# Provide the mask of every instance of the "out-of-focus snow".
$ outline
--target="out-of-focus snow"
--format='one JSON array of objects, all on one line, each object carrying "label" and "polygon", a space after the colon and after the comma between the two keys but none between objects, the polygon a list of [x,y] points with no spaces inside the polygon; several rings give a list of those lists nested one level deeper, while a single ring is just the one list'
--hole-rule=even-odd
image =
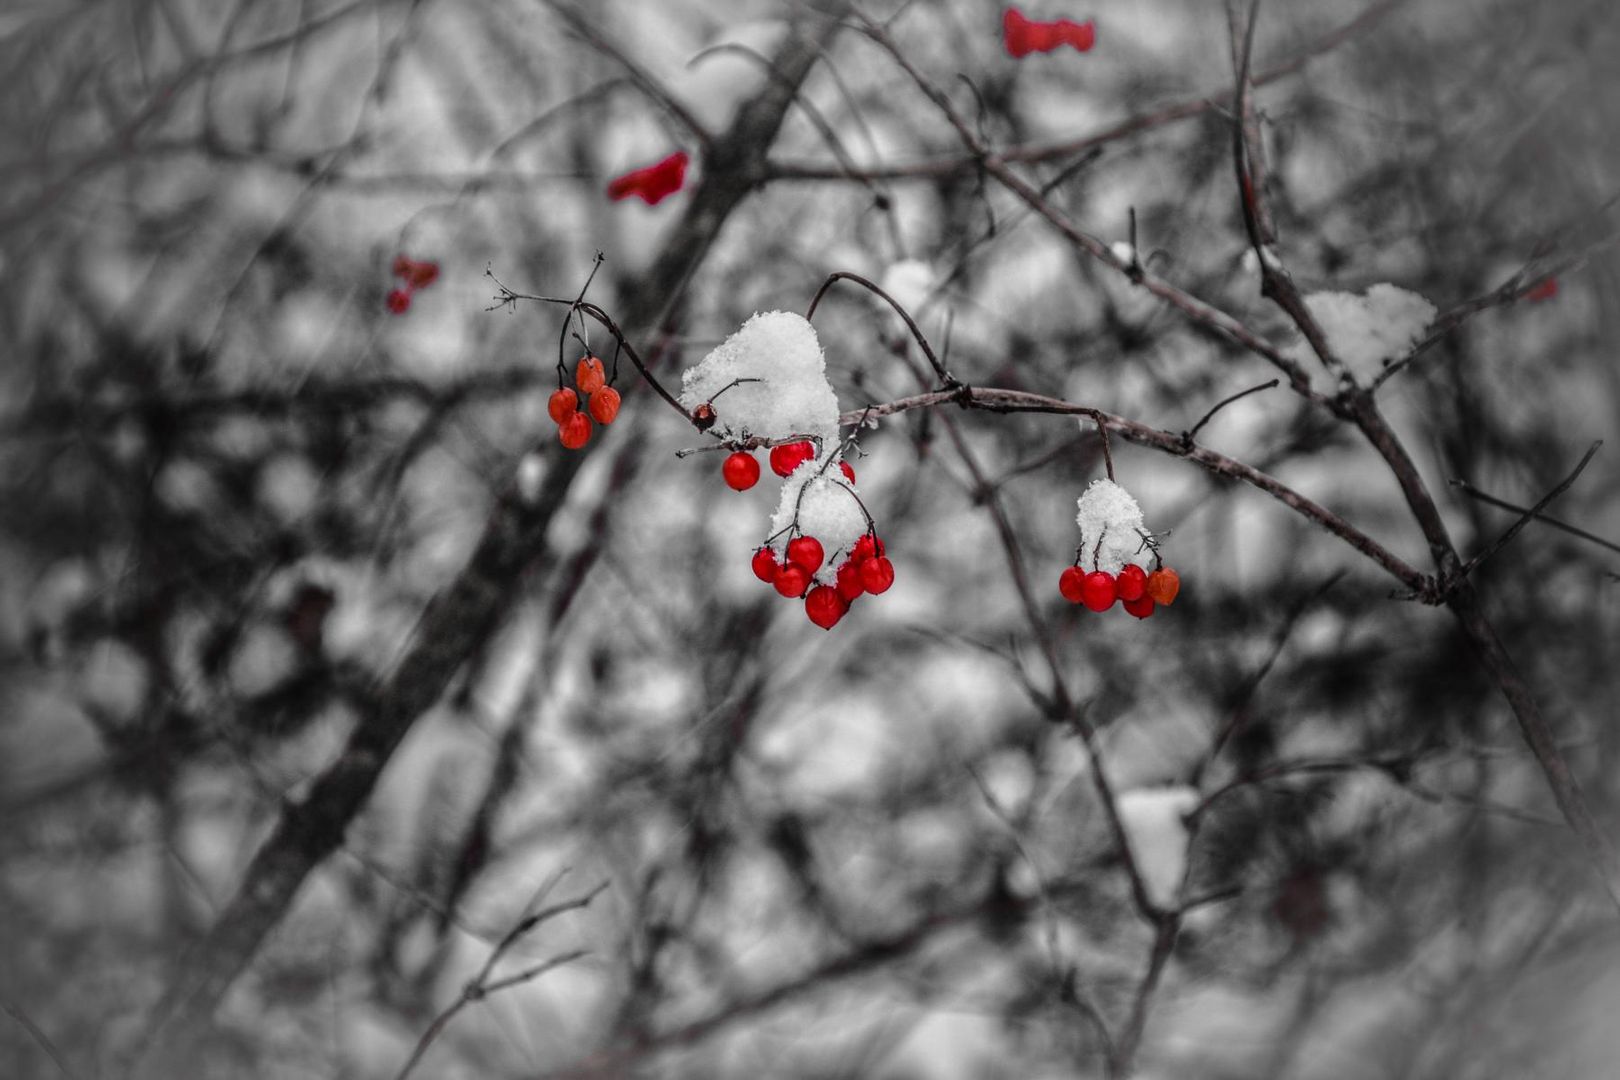
[{"label": "out-of-focus snow", "polygon": [[1198,791],[1186,786],[1136,788],[1117,795],[1117,807],[1132,853],[1151,899],[1162,907],[1173,904],[1185,871],[1189,836],[1184,817],[1200,803]]},{"label": "out-of-focus snow", "polygon": [[[1319,292],[1304,296],[1305,304],[1324,332],[1332,349],[1352,375],[1363,380],[1376,376],[1386,361],[1397,359],[1419,340],[1437,312],[1435,306],[1418,294],[1381,282],[1369,288],[1365,296],[1342,292]],[[1303,364],[1315,359],[1309,343],[1302,340],[1292,347],[1291,354]]]},{"label": "out-of-focus snow", "polygon": [[930,296],[935,284],[935,273],[926,261],[916,259],[905,259],[892,264],[886,268],[879,284],[884,291],[915,318]]},{"label": "out-of-focus snow", "polygon": [[[824,450],[838,439],[838,402],[826,375],[825,359],[813,326],[803,316],[781,310],[755,315],[683,375],[680,402],[688,411],[715,397],[716,433],[735,438],[751,435],[777,439],[810,435],[821,439]],[[753,380],[728,386],[740,379]]]}]

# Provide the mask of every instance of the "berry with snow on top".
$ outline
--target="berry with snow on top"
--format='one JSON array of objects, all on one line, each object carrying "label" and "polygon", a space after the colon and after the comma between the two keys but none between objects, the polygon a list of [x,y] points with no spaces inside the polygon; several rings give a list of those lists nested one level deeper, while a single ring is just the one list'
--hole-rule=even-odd
[{"label": "berry with snow on top", "polygon": [[714,427],[724,440],[740,441],[750,436],[765,440],[810,439],[827,448],[837,443],[839,428],[839,404],[826,375],[825,359],[813,326],[801,314],[776,310],[754,315],[683,375],[679,402],[700,428]]},{"label": "berry with snow on top", "polygon": [[813,458],[816,454],[812,443],[806,441],[777,445],[771,449],[769,456],[771,467],[776,474],[784,478],[788,477],[804,462]]}]

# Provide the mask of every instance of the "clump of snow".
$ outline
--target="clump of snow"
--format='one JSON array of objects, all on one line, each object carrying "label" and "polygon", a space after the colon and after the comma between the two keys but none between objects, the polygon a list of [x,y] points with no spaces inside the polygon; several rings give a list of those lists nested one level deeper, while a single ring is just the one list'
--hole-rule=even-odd
[{"label": "clump of snow", "polygon": [[[728,439],[752,435],[776,440],[805,435],[820,438],[823,448],[837,444],[839,405],[825,372],[825,360],[813,326],[803,317],[792,312],[774,311],[756,314],[682,376],[681,406],[689,411],[712,398],[717,419],[715,432]],[[729,386],[738,379],[756,380]]]},{"label": "clump of snow", "polygon": [[1080,545],[1081,565],[1116,574],[1125,564],[1134,562],[1145,568],[1148,564],[1149,549],[1144,541],[1147,534],[1140,506],[1128,492],[1112,480],[1100,479],[1094,481],[1078,499],[1077,523],[1080,529]]},{"label": "clump of snow", "polygon": [[856,541],[868,528],[868,521],[856,497],[857,491],[838,468],[835,449],[830,454],[803,463],[784,481],[778,507],[771,521],[769,535],[779,559],[785,559],[785,549],[790,537],[788,530],[796,515],[800,533],[813,537],[822,544],[824,563],[814,576],[817,581],[831,583],[835,577],[837,566],[844,561]]},{"label": "clump of snow", "polygon": [[1117,796],[1116,805],[1131,852],[1150,899],[1162,907],[1172,906],[1185,873],[1189,835],[1185,817],[1200,804],[1200,796],[1194,788],[1182,786],[1140,788],[1122,792]]},{"label": "clump of snow", "polygon": [[[1365,296],[1333,291],[1313,293],[1304,297],[1305,304],[1322,329],[1331,348],[1352,375],[1362,378],[1375,377],[1386,362],[1400,358],[1419,340],[1436,314],[1436,307],[1420,295],[1387,283],[1379,283],[1369,288]],[[1308,342],[1300,341],[1290,351],[1298,361],[1309,362],[1315,355]]]},{"label": "clump of snow", "polygon": [[885,270],[878,285],[914,318],[930,296],[935,284],[935,273],[928,263],[917,259],[905,259],[892,264]]},{"label": "clump of snow", "polygon": [[1136,250],[1131,244],[1125,241],[1117,241],[1109,244],[1109,251],[1118,261],[1127,265],[1133,264],[1136,258]]}]

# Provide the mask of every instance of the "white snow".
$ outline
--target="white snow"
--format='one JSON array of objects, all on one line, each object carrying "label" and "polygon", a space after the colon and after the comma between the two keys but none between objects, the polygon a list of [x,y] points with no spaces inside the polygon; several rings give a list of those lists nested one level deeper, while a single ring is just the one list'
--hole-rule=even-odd
[{"label": "white snow", "polygon": [[[717,418],[715,431],[727,439],[752,435],[775,439],[803,436],[819,437],[824,451],[837,443],[839,410],[837,399],[826,377],[824,356],[812,325],[802,316],[786,311],[774,311],[755,315],[682,376],[681,405],[689,411],[712,398]],[[760,380],[745,382],[724,389],[736,379]]]},{"label": "white snow", "polygon": [[1145,568],[1149,565],[1150,553],[1143,540],[1145,529],[1142,512],[1136,500],[1123,488],[1111,480],[1097,479],[1091,484],[1078,500],[1077,523],[1080,529],[1081,566],[1116,573],[1127,563],[1135,562]]},{"label": "white snow", "polygon": [[[1305,304],[1324,332],[1330,346],[1352,375],[1364,379],[1376,376],[1387,361],[1400,358],[1419,340],[1436,314],[1436,307],[1420,295],[1387,283],[1370,286],[1365,296],[1342,292],[1319,292],[1304,296]],[[1296,360],[1306,364],[1314,359],[1314,351],[1303,339],[1289,350]]]},{"label": "white snow", "polygon": [[791,536],[786,532],[796,513],[800,532],[818,540],[823,547],[824,563],[814,576],[817,582],[834,582],[837,566],[842,563],[858,538],[867,531],[868,521],[856,498],[857,490],[844,476],[834,459],[830,464],[825,456],[804,463],[784,481],[778,508],[773,516],[767,535],[775,537],[772,546],[780,559],[785,559],[785,548]]},{"label": "white snow", "polygon": [[1189,834],[1183,817],[1199,805],[1200,795],[1192,787],[1182,786],[1140,788],[1121,792],[1117,797],[1117,807],[1129,846],[1150,898],[1161,907],[1173,904],[1185,872]]}]

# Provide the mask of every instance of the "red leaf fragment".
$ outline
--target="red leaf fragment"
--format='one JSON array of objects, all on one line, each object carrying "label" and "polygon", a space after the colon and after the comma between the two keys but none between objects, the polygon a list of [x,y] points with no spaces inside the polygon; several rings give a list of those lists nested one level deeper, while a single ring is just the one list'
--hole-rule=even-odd
[{"label": "red leaf fragment", "polygon": [[619,201],[634,196],[639,196],[649,205],[654,205],[683,186],[689,158],[685,151],[677,151],[655,164],[631,171],[610,181],[606,188],[610,200]]},{"label": "red leaf fragment", "polygon": [[1090,20],[1080,23],[1064,18],[1045,22],[1030,20],[1017,9],[1009,7],[1003,14],[1004,46],[1012,57],[1021,58],[1033,52],[1050,52],[1064,45],[1068,45],[1081,52],[1091,51],[1095,43],[1096,33],[1094,21]]}]

